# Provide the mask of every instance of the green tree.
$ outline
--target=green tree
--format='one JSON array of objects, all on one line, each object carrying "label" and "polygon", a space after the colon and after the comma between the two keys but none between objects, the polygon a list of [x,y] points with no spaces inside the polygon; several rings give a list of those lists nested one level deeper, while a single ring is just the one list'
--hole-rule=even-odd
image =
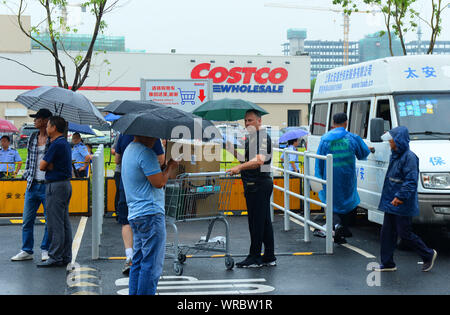
[{"label": "green tree", "polygon": [[[95,20],[95,24],[92,33],[92,37],[86,51],[80,52],[74,55],[65,50],[62,41],[64,34],[71,32],[76,33],[77,29],[67,26],[64,15],[60,12],[64,12],[69,4],[67,0],[43,0],[33,1],[38,2],[45,15],[45,19],[37,25],[31,27],[31,29],[26,29],[22,23],[22,17],[28,4],[26,0],[20,0],[17,5],[17,10],[11,9],[12,1],[3,1],[4,5],[8,6],[17,16],[19,26],[22,32],[33,41],[37,43],[49,52],[54,59],[55,75],[58,86],[75,91],[79,89],[84,83],[88,76],[94,53],[94,45],[99,34],[103,33],[107,26],[104,20],[104,15],[112,10],[120,0],[85,0],[81,5],[82,8],[91,13]],[[36,35],[40,33],[39,29],[44,23],[46,32],[50,38],[51,45],[46,45],[39,40]],[[67,71],[68,65],[64,64],[61,58],[62,54],[68,56],[72,63],[74,70],[74,76],[72,79],[68,78]],[[68,84],[71,80],[72,84]],[[32,69],[26,66],[30,70]]]}]

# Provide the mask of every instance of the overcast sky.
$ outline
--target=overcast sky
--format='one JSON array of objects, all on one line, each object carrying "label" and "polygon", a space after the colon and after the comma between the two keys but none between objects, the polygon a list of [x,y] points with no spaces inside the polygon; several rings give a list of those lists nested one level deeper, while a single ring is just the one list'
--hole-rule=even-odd
[{"label": "overcast sky", "polygon": [[[119,7],[104,17],[109,26],[105,35],[126,36],[126,48],[158,53],[169,53],[172,48],[178,53],[221,54],[248,54],[281,55],[281,44],[287,41],[286,33],[289,28],[307,28],[307,39],[338,40],[343,38],[343,16],[338,13],[323,11],[265,7],[264,4],[270,2],[294,4],[310,7],[320,7],[333,8],[332,0],[300,0],[294,1],[264,0],[121,0]],[[358,40],[369,34],[385,29],[382,14],[375,15],[359,13],[351,15],[350,40]],[[83,32],[89,32],[93,23],[89,13],[81,13],[80,8],[69,8],[69,24],[75,24]],[[33,24],[37,23],[42,16],[42,11],[35,0],[31,0],[26,13],[31,15]],[[446,32],[450,27],[450,8],[444,15],[443,33],[440,40],[450,40],[450,32]],[[426,14],[430,15],[430,0],[420,0],[417,8]],[[428,27],[422,22],[424,35],[423,40],[428,42],[429,34]],[[413,40],[417,39],[417,34],[410,34],[406,39]],[[0,8],[0,13],[10,13],[4,8]],[[69,0],[69,3],[80,3],[80,0]]]}]

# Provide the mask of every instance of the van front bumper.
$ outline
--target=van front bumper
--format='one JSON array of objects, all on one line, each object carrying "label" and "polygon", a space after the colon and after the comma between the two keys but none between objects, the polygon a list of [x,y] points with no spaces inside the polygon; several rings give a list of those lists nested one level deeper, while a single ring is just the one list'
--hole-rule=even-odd
[{"label": "van front bumper", "polygon": [[420,214],[418,217],[414,217],[413,221],[414,223],[425,224],[448,225],[450,224],[450,194],[427,194],[419,193],[418,196]]}]

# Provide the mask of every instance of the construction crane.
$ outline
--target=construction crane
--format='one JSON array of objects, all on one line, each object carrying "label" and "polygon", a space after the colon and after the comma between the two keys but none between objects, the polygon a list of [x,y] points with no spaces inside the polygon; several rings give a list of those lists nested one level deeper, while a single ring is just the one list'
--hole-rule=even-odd
[{"label": "construction crane", "polygon": [[[340,9],[330,8],[311,6],[303,6],[294,4],[272,3],[265,3],[264,6],[267,7],[288,8],[293,9],[314,10],[321,11],[329,11],[337,13],[342,13],[343,17],[343,30],[344,28],[343,37],[343,65],[349,65],[349,39],[350,23],[350,19],[349,15],[344,12],[344,10]],[[368,13],[375,14],[381,12],[376,10],[369,11],[353,11],[356,13]]]}]

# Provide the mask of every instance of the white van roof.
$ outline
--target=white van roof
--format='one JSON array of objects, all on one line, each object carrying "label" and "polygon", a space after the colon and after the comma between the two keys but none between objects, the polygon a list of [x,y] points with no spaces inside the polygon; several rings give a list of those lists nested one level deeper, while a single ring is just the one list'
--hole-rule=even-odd
[{"label": "white van roof", "polygon": [[318,100],[379,94],[391,94],[396,92],[443,91],[450,91],[450,55],[415,55],[413,56],[390,57],[352,65],[337,68],[320,73],[317,78],[314,90],[313,101]]}]

